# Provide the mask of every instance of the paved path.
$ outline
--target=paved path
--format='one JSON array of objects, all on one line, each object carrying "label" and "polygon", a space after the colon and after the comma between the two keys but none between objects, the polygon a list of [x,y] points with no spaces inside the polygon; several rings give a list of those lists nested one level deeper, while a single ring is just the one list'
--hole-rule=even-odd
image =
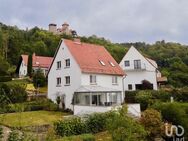
[{"label": "paved path", "polygon": [[7,141],[9,134],[11,131],[11,129],[7,127],[3,126],[2,125],[3,131],[3,137],[2,141]]}]

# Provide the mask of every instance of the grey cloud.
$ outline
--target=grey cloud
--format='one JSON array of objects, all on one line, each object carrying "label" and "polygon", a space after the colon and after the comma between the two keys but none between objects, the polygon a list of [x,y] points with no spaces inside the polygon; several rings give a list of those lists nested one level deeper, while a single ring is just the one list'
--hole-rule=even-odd
[{"label": "grey cloud", "polygon": [[164,39],[168,41],[177,41],[181,43],[188,43],[186,38],[188,35],[188,7],[187,9],[188,1],[186,0],[118,0],[51,0],[35,0],[31,1],[21,0],[0,0],[0,21],[6,23],[6,24],[17,25],[21,28],[37,26],[47,29],[48,28],[48,24],[52,22],[57,23],[59,27],[65,20],[70,24],[71,28],[76,29],[79,34],[88,36],[95,34],[99,36],[102,36],[115,42],[124,42],[128,41],[131,42],[139,41],[143,41],[151,43],[160,40]]}]

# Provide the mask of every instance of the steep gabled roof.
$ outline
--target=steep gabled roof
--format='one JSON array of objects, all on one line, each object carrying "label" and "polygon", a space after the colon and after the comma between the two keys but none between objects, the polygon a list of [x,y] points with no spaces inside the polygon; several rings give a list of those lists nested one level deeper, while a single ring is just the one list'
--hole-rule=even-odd
[{"label": "steep gabled roof", "polygon": [[53,57],[38,56],[35,55],[35,52],[32,57],[32,66],[35,67],[49,68],[53,60]]},{"label": "steep gabled roof", "polygon": [[143,53],[141,53],[133,46],[131,46],[121,61],[123,60],[128,53],[132,50],[133,50],[140,54],[142,57],[143,56],[144,59],[151,64],[154,68],[158,69],[158,65],[157,65],[156,61],[146,57],[143,55],[141,54]]},{"label": "steep gabled roof", "polygon": [[120,75],[124,76],[124,71],[122,70],[118,64],[106,49],[102,46],[91,44],[78,42],[64,39],[63,41],[68,48],[70,52],[80,67],[81,71],[85,73],[96,73],[103,74]]},{"label": "steep gabled roof", "polygon": [[145,57],[148,62],[157,69],[158,67],[158,66],[155,60],[153,60],[149,58]]}]

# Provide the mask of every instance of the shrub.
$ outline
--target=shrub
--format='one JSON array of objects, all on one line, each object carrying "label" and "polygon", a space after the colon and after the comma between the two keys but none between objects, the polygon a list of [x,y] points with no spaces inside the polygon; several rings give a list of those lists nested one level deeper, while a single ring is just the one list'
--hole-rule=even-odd
[{"label": "shrub", "polygon": [[4,82],[11,81],[13,79],[9,76],[0,76],[0,82]]},{"label": "shrub", "polygon": [[127,103],[136,103],[135,97],[138,92],[139,91],[125,91],[125,97],[124,101]]},{"label": "shrub", "polygon": [[40,68],[39,70],[36,70],[38,71],[33,74],[33,82],[35,87],[41,86],[40,87],[46,86],[47,81],[45,76],[44,75],[41,71]]},{"label": "shrub", "polygon": [[148,105],[152,103],[151,98],[152,100],[152,96],[151,91],[139,91],[136,95],[136,97],[135,98],[138,103],[140,103],[141,107],[141,109],[142,111],[146,109],[148,108],[146,107],[150,106]]},{"label": "shrub", "polygon": [[13,130],[14,131],[10,132],[8,139],[8,141],[22,141],[23,139],[23,137],[17,132],[19,131]]},{"label": "shrub", "polygon": [[188,123],[187,125],[188,121],[188,112],[187,114],[188,104],[186,103],[177,103],[173,102],[175,103],[157,103],[151,106],[154,107],[152,108],[159,110],[157,111],[161,111],[161,112],[163,119],[169,122],[170,122],[175,125],[180,125],[184,127],[186,135],[188,132]]},{"label": "shrub", "polygon": [[110,133],[112,136],[112,140],[115,141],[134,141],[138,140],[141,141],[145,141],[145,138],[147,134],[143,126],[138,122],[127,116],[127,108],[126,106],[122,106],[124,107],[117,112],[114,112],[114,115],[109,118],[107,124],[107,128]]},{"label": "shrub", "polygon": [[1,112],[12,112],[27,111],[36,111],[40,110],[53,111],[58,111],[58,105],[54,103],[50,100],[46,99],[42,100],[38,100],[29,102],[20,103],[12,104],[7,105],[5,109],[4,107],[4,111],[0,109]]},{"label": "shrub", "polygon": [[171,91],[172,95],[176,101],[185,102],[187,102],[188,100],[188,87],[184,87],[180,89],[174,89]]},{"label": "shrub", "polygon": [[151,83],[147,80],[143,80],[142,83],[142,90],[144,90],[151,89],[149,90],[153,89],[153,87],[152,83]]},{"label": "shrub", "polygon": [[27,100],[27,94],[24,87],[21,86],[16,84],[13,85],[3,84],[0,86],[0,96],[2,96],[6,97],[9,101],[9,102],[13,103],[17,103],[24,102]]},{"label": "shrub", "polygon": [[95,141],[95,139],[94,135],[90,134],[83,134],[82,137],[83,141]]},{"label": "shrub", "polygon": [[152,109],[148,109],[144,111],[140,120],[142,125],[144,126],[147,131],[148,131],[150,140],[154,139],[156,137],[160,137],[162,133],[162,120],[161,113],[156,110]]},{"label": "shrub", "polygon": [[97,133],[105,130],[106,126],[107,114],[103,113],[97,113],[90,115],[86,121],[86,124],[89,130],[89,132],[93,133]]},{"label": "shrub", "polygon": [[62,137],[65,136],[77,135],[85,133],[87,133],[87,127],[85,123],[83,123],[85,122],[80,119],[82,118],[70,118],[72,119],[61,121],[55,122],[54,124],[54,128],[56,132],[56,134],[62,136]]},{"label": "shrub", "polygon": [[170,97],[173,95],[169,93],[169,92],[164,90],[160,90],[156,91],[157,90],[153,90],[151,91],[152,97],[153,99],[164,102],[170,101]]}]

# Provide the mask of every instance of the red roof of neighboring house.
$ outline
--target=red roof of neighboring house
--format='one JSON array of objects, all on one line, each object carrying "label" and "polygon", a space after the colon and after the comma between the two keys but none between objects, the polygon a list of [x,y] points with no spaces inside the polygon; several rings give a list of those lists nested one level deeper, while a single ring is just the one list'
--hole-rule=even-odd
[{"label": "red roof of neighboring house", "polygon": [[32,57],[32,66],[35,67],[49,68],[53,60],[53,57],[47,57],[41,56],[37,56],[36,57],[35,52]]},{"label": "red roof of neighboring house", "polygon": [[25,65],[28,65],[28,55],[21,55],[22,60],[24,61]]},{"label": "red roof of neighboring house", "polygon": [[82,43],[78,41],[74,41],[68,40],[63,39],[63,40],[65,44],[68,48],[71,53],[83,72],[88,73],[95,73],[104,74],[119,75],[123,76],[125,74],[124,72],[118,64],[106,49],[102,46],[85,43]]}]

